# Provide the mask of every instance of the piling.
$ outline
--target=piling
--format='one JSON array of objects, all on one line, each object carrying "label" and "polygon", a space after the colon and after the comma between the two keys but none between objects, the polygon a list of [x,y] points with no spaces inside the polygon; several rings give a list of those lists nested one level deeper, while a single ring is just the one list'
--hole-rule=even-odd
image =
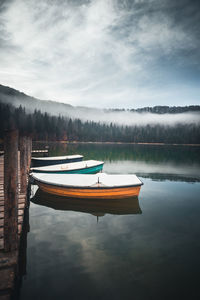
[{"label": "piling", "polygon": [[14,130],[6,132],[4,143],[4,249],[6,252],[18,249],[18,131]]},{"label": "piling", "polygon": [[20,139],[19,147],[20,153],[20,191],[21,193],[25,193],[26,192],[27,184],[27,163],[28,165],[27,156],[26,138],[25,136],[21,136]]},{"label": "piling", "polygon": [[27,173],[29,173],[30,169],[31,161],[31,157],[32,145],[32,141],[31,137],[27,136],[26,139],[27,155]]},{"label": "piling", "polygon": [[[31,158],[32,142],[30,137],[22,136],[19,137],[18,131],[14,130],[5,132],[4,137],[4,155],[0,156],[0,298],[9,299],[13,293],[16,278],[18,278],[20,269],[18,266],[21,259],[19,259],[19,249],[22,244],[19,240],[22,240],[22,229],[24,226],[24,213],[26,208],[28,210],[27,200],[28,196],[27,191],[28,183],[28,175],[30,168]],[[20,268],[25,272],[25,267]]]}]

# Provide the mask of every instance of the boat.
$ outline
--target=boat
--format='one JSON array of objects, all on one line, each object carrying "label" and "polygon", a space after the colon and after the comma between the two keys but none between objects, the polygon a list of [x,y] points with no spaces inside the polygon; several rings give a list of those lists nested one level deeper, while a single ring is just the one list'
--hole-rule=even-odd
[{"label": "boat", "polygon": [[31,160],[31,166],[33,167],[37,167],[53,165],[57,164],[70,163],[75,162],[82,161],[83,157],[82,155],[69,155],[67,156],[63,156],[45,157],[32,157]]},{"label": "boat", "polygon": [[48,166],[40,167],[35,167],[31,168],[31,172],[43,173],[60,174],[58,173],[67,174],[74,174],[72,173],[81,174],[85,174],[90,173],[88,174],[96,173],[100,172],[102,170],[104,162],[95,160],[88,160],[84,161],[70,163],[60,164]]},{"label": "boat", "polygon": [[142,183],[139,178],[135,175],[125,175],[100,173],[94,174],[49,174],[35,173],[37,174],[32,174],[32,178],[42,191],[51,194],[71,198],[94,199],[120,199],[127,198],[140,195],[139,194]]},{"label": "boat", "polygon": [[51,194],[44,192],[39,188],[31,199],[32,202],[38,205],[45,206],[56,210],[67,211],[75,211],[79,212],[88,213],[97,216],[104,216],[105,214],[120,215],[139,214],[143,214],[139,205],[138,196],[124,199],[89,199],[67,198]]}]

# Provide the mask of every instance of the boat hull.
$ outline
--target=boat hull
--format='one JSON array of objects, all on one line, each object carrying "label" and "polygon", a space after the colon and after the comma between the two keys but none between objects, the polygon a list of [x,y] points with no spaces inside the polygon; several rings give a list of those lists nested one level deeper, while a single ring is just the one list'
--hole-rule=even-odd
[{"label": "boat hull", "polygon": [[105,214],[125,215],[134,214],[141,214],[142,212],[139,203],[138,197],[132,197],[125,199],[110,199],[112,200],[104,199],[86,199],[68,198],[50,194],[44,192],[39,188],[33,198],[31,198],[31,201],[36,204],[52,208],[52,209],[66,211],[76,211],[85,213],[89,213],[93,215],[99,216],[103,216]]},{"label": "boat hull", "polygon": [[31,166],[34,167],[40,167],[53,165],[69,163],[82,161],[83,159],[83,157],[78,157],[78,158],[62,159],[49,160],[47,159],[44,160],[40,159],[42,160],[32,158],[31,161]]},{"label": "boat hull", "polygon": [[103,164],[99,165],[90,167],[82,168],[83,169],[70,170],[66,171],[68,170],[51,171],[40,170],[36,170],[34,171],[33,169],[33,172],[41,173],[56,174],[94,174],[99,172],[102,171],[103,167]]},{"label": "boat hull", "polygon": [[134,186],[111,188],[102,187],[84,188],[64,187],[42,183],[38,181],[37,183],[42,191],[50,194],[71,198],[93,199],[120,199],[138,196],[140,191],[141,186]]}]

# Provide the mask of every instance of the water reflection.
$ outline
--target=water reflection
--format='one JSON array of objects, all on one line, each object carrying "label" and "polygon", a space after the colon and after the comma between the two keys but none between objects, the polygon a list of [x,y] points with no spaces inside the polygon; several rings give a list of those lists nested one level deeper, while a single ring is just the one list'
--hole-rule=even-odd
[{"label": "water reflection", "polygon": [[[105,207],[101,201],[101,208],[81,201],[80,205],[71,200],[67,204],[56,197],[46,196],[37,191],[30,206],[30,226],[31,230],[28,236],[27,269],[27,274],[23,280],[20,300],[53,299],[99,299],[107,300],[111,298],[118,300],[124,299],[128,300],[137,299],[143,300],[156,299],[198,299],[199,289],[199,253],[200,203],[199,199],[200,187],[199,179],[200,161],[200,148],[186,147],[123,145],[96,145],[90,144],[80,145],[76,144],[61,146],[61,144],[51,143],[49,155],[56,155],[81,153],[88,159],[105,160],[104,171],[110,173],[135,173],[140,176],[144,184],[138,199],[134,199],[124,206]],[[104,216],[97,225],[95,216]]]},{"label": "water reflection", "polygon": [[[45,149],[48,147],[50,156],[62,155],[80,153],[84,156],[85,159],[91,159],[112,161],[123,160],[129,160],[149,162],[173,162],[177,164],[182,164],[183,162],[187,164],[200,164],[200,147],[196,146],[192,147],[188,146],[170,145],[150,145],[128,144],[108,144],[104,143],[100,144],[84,143],[85,144],[73,143],[63,143],[53,142],[49,143],[45,142],[36,143],[37,142],[33,143],[33,149]],[[39,157],[42,154],[38,154]]]},{"label": "water reflection", "polygon": [[12,292],[11,298],[12,300],[16,300],[20,299],[20,294],[23,281],[23,279],[27,274],[27,242],[28,234],[30,230],[29,217],[29,209],[25,207],[23,224],[22,233],[20,239],[19,249],[18,264],[17,269],[16,267],[15,282],[15,288]]},{"label": "water reflection", "polygon": [[[122,144],[76,144],[48,143],[49,151],[49,155],[55,155],[74,154],[79,153],[84,155],[84,159],[95,159],[105,161],[104,167],[104,171],[110,173],[134,173],[139,176],[156,180],[164,180],[194,182],[200,181],[200,147],[179,146],[161,145],[163,146],[153,145],[144,145]],[[41,149],[45,148],[46,143],[42,143],[38,144],[34,144],[34,148]]]},{"label": "water reflection", "polygon": [[200,169],[198,165],[192,165],[181,163],[183,164],[167,163],[153,163],[141,161],[121,160],[117,161],[108,162],[110,161],[105,161],[104,167],[104,171],[110,173],[116,174],[123,173],[127,173],[131,174],[134,173],[140,177],[149,178],[157,180],[168,180],[177,181],[196,182],[200,181]]},{"label": "water reflection", "polygon": [[69,199],[64,197],[60,197],[55,195],[51,195],[42,191],[38,189],[31,201],[36,204],[52,208],[56,210],[69,211],[73,211],[87,213],[91,214],[98,217],[102,217],[106,214],[119,215],[123,215],[140,214],[142,213],[141,209],[139,205],[138,197],[128,198],[129,199],[106,200],[100,199],[102,200],[94,199]]}]

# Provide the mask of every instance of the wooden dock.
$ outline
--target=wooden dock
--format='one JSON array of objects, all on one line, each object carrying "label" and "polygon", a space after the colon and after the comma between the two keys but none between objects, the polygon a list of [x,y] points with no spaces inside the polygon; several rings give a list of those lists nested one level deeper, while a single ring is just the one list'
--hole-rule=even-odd
[{"label": "wooden dock", "polygon": [[[3,173],[4,167],[4,156],[1,156],[0,159],[0,250],[3,250],[4,248],[4,171]],[[24,212],[26,201],[26,194],[22,193],[19,192],[18,204],[18,232],[19,236],[20,236],[22,229],[22,227]],[[20,171],[18,174],[19,182],[20,182]],[[20,184],[19,185],[19,190],[20,192]],[[20,170],[20,167],[17,169]]]},{"label": "wooden dock", "polygon": [[[47,149],[43,150],[44,149],[40,150],[33,150],[30,152],[35,153],[43,153],[48,154],[49,151]],[[4,151],[0,151],[0,155],[3,155],[4,153]]]},{"label": "wooden dock", "polygon": [[[11,141],[12,135],[7,140],[8,148],[4,155],[0,156],[0,300],[10,300],[15,290],[16,280],[18,276],[20,267],[19,266],[19,253],[21,237],[22,237],[24,217],[25,212],[28,205],[27,200],[28,172],[28,168],[30,167],[31,155],[31,143],[29,138],[27,143],[26,137],[19,139],[22,143],[18,145],[18,132],[17,137],[13,135],[15,140]],[[14,160],[17,164],[13,170],[13,164]],[[6,161],[6,167],[4,170],[4,164]],[[7,171],[7,165],[11,169]],[[16,141],[16,146],[15,148],[14,141]]]}]

